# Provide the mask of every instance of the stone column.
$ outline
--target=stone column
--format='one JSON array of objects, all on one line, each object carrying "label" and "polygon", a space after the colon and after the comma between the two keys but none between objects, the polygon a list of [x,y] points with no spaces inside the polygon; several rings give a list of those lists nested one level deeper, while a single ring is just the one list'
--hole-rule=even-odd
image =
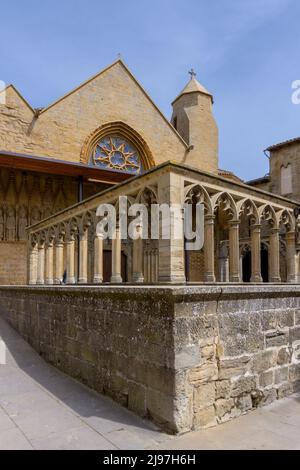
[{"label": "stone column", "polygon": [[244,256],[240,255],[239,260],[239,268],[240,282],[243,282],[243,257]]},{"label": "stone column", "polygon": [[79,268],[78,283],[83,284],[87,283],[88,260],[88,231],[86,230],[82,230],[82,231],[79,235]]},{"label": "stone column", "polygon": [[261,269],[261,224],[255,224],[251,226],[251,277],[250,282],[262,282]]},{"label": "stone column", "polygon": [[280,276],[280,256],[279,233],[279,229],[277,228],[271,228],[270,236],[269,263],[270,268],[269,281],[272,282],[279,282],[281,281]]},{"label": "stone column", "polygon": [[183,200],[183,177],[170,171],[161,175],[158,181],[158,200],[159,204],[164,204],[176,210],[172,212],[169,220],[161,216],[161,229],[169,234],[168,238],[159,237],[159,283],[186,283],[185,272],[184,239],[182,204]]},{"label": "stone column", "polygon": [[150,282],[151,282],[151,251],[150,247],[148,247],[147,256],[147,281]]},{"label": "stone column", "polygon": [[55,271],[54,284],[58,284],[57,285],[61,284],[63,277],[64,266],[63,265],[63,254],[64,254],[63,250],[64,248],[62,239],[58,239],[55,243]]},{"label": "stone column", "polygon": [[37,284],[44,284],[44,278],[45,258],[45,246],[44,242],[38,244],[38,251],[37,270]]},{"label": "stone column", "polygon": [[152,248],[150,257],[151,261],[151,282],[154,283],[157,281],[156,270],[157,272],[156,263],[156,250]]},{"label": "stone column", "polygon": [[142,230],[142,226],[137,226],[137,231],[139,235],[137,239],[132,241],[133,245],[132,256],[132,262],[133,268],[132,281],[138,283],[143,283],[144,281],[143,268],[143,247]]},{"label": "stone column", "polygon": [[144,256],[143,268],[144,282],[148,282],[147,263],[147,247],[145,247],[143,256]]},{"label": "stone column", "polygon": [[49,242],[46,247],[45,266],[45,283],[50,285],[54,283],[53,278],[53,243]]},{"label": "stone column", "polygon": [[112,273],[110,282],[113,283],[122,283],[121,268],[121,247],[120,228],[118,224],[117,223],[114,236],[112,240]]},{"label": "stone column", "polygon": [[75,241],[74,236],[70,236],[65,242],[66,246],[67,262],[67,270],[66,268],[67,273],[66,284],[75,284],[76,280],[75,279]]},{"label": "stone column", "polygon": [[220,244],[219,253],[219,280],[222,282],[229,282],[229,263],[228,252],[228,248],[224,242]]},{"label": "stone column", "polygon": [[299,283],[300,283],[300,268],[299,270],[300,266],[299,264],[300,262],[300,253],[298,250],[296,253],[296,282]]},{"label": "stone column", "polygon": [[97,284],[98,283],[102,283],[103,281],[103,234],[99,234],[95,236],[94,243],[94,275],[93,282]]},{"label": "stone column", "polygon": [[36,244],[30,246],[29,259],[29,284],[36,284],[37,282],[37,273],[38,249]]},{"label": "stone column", "polygon": [[240,282],[239,263],[239,221],[230,221],[229,234],[229,267],[230,273],[229,277],[231,282]]},{"label": "stone column", "polygon": [[221,282],[229,282],[229,258],[227,257],[220,257],[219,260],[220,281]]},{"label": "stone column", "polygon": [[204,282],[215,282],[214,263],[214,216],[209,216],[205,216],[204,229]]},{"label": "stone column", "polygon": [[296,259],[295,238],[295,231],[291,231],[286,233],[286,249],[287,271],[287,282],[294,283],[296,282]]}]

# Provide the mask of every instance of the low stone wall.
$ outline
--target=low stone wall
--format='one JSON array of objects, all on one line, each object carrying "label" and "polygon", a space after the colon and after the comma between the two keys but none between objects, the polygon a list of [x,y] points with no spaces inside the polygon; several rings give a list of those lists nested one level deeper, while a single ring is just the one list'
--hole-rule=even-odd
[{"label": "low stone wall", "polygon": [[177,287],[123,286],[113,287],[47,286],[0,286],[0,313],[49,362],[98,391],[109,395],[138,414],[154,420],[171,432],[183,432],[220,423],[287,395],[300,388],[300,287],[291,285],[232,286],[228,285]]}]

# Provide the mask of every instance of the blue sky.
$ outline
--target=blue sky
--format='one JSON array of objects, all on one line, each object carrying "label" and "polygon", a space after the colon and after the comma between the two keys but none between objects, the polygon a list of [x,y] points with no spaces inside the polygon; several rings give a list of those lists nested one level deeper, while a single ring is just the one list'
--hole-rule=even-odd
[{"label": "blue sky", "polygon": [[231,170],[246,180],[264,175],[268,170],[268,160],[262,152],[268,145],[299,136],[300,105],[293,105],[291,99],[291,82],[300,78],[300,2],[296,0],[100,0],[67,0],[21,1],[12,0],[1,4],[0,53],[0,79],[8,83],[14,83],[28,101],[35,107],[45,106],[115,60],[118,52],[139,81],[169,119],[171,112],[171,102],[188,80],[187,71],[192,67],[197,71],[197,79],[215,95],[214,111],[220,134],[220,167]]}]

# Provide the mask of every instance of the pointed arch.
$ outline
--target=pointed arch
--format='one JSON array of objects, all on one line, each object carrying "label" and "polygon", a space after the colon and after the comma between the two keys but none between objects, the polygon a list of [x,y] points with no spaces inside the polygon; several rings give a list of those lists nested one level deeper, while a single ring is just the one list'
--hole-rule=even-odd
[{"label": "pointed arch", "polygon": [[209,215],[213,215],[213,208],[211,199],[206,189],[202,186],[198,184],[194,184],[189,186],[185,189],[184,199],[185,203],[191,203],[195,198],[197,202],[203,203],[207,214]]},{"label": "pointed arch", "polygon": [[295,221],[293,215],[294,214],[286,209],[283,209],[278,215],[278,224],[282,223],[286,228],[289,231],[294,231],[295,229]]},{"label": "pointed arch", "polygon": [[127,124],[122,121],[112,121],[114,122],[109,122],[102,125],[96,129],[89,135],[84,144],[81,151],[80,160],[81,163],[88,164],[89,159],[97,144],[101,139],[109,135],[118,135],[124,138],[135,147],[141,159],[142,165],[144,170],[149,169],[155,165],[154,159],[148,145],[138,132],[137,132]]},{"label": "pointed arch", "polygon": [[260,223],[263,219],[271,223],[272,227],[274,228],[278,228],[279,221],[276,213],[274,209],[271,205],[270,206],[269,204],[261,206],[258,210],[259,217]]},{"label": "pointed arch", "polygon": [[139,192],[135,200],[136,203],[146,203],[148,204],[157,203],[157,189],[152,186],[145,186],[147,187],[143,187]]},{"label": "pointed arch", "polygon": [[212,197],[212,205],[214,213],[218,208],[219,208],[222,203],[224,207],[224,211],[232,216],[232,220],[238,220],[238,213],[236,203],[233,198],[231,194],[227,192],[222,192],[218,193]]},{"label": "pointed arch", "polygon": [[245,211],[246,215],[252,220],[254,224],[259,224],[260,219],[259,215],[258,210],[254,202],[249,198],[245,199],[243,199],[236,204],[237,208],[237,213],[239,216]]}]

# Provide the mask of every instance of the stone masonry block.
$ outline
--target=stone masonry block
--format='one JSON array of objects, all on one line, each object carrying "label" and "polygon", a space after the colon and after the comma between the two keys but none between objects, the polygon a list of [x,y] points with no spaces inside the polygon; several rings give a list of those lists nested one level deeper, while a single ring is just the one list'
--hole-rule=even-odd
[{"label": "stone masonry block", "polygon": [[229,396],[231,388],[231,381],[229,380],[219,380],[215,382],[216,390],[216,399],[221,398],[226,398]]},{"label": "stone masonry block", "polygon": [[128,389],[128,408],[142,416],[144,416],[147,414],[146,399],[146,388],[144,385],[133,382],[129,382]]},{"label": "stone masonry block", "polygon": [[294,321],[295,313],[294,309],[289,309],[287,310],[278,312],[277,316],[278,320],[278,326],[279,328],[290,327],[294,326]]},{"label": "stone masonry block", "polygon": [[195,386],[194,389],[194,411],[196,411],[202,408],[206,408],[214,403],[216,394],[215,389],[215,385],[214,381],[206,384],[200,384],[199,386]]},{"label": "stone masonry block", "polygon": [[278,384],[284,382],[288,380],[289,370],[288,366],[285,366],[275,369],[275,384]]},{"label": "stone masonry block", "polygon": [[244,376],[232,381],[232,388],[231,395],[232,397],[236,397],[243,394],[248,393],[252,392],[251,391],[256,389],[256,377],[252,376]]},{"label": "stone masonry block", "polygon": [[197,410],[194,414],[194,429],[205,428],[211,427],[217,424],[216,420],[215,407],[212,405],[208,407],[203,409]]},{"label": "stone masonry block", "polygon": [[246,373],[249,367],[249,362],[252,356],[245,355],[235,358],[228,358],[220,359],[219,364],[219,379],[221,380],[226,379]]},{"label": "stone masonry block", "polygon": [[226,399],[221,399],[218,399],[215,403],[216,414],[218,418],[222,418],[225,414],[230,413],[231,410],[234,406],[234,401],[232,398]]},{"label": "stone masonry block", "polygon": [[259,376],[259,386],[263,388],[267,387],[273,384],[274,380],[274,371],[272,370],[268,370],[264,372],[262,372]]},{"label": "stone masonry block", "polygon": [[277,330],[268,333],[267,332],[265,336],[266,346],[267,348],[285,345],[288,343],[288,331]]},{"label": "stone masonry block", "polygon": [[236,400],[236,404],[237,408],[241,410],[242,413],[244,413],[251,409],[253,407],[252,402],[251,394],[246,394],[248,395],[243,395],[237,398]]},{"label": "stone masonry block", "polygon": [[289,333],[289,341],[291,345],[296,341],[300,340],[300,326],[297,326],[293,328],[290,328]]},{"label": "stone masonry block", "polygon": [[209,382],[212,381],[217,380],[218,376],[218,369],[216,363],[212,362],[204,362],[203,364],[189,370],[189,377],[190,383],[196,384],[201,383]]},{"label": "stone masonry block", "polygon": [[291,360],[291,353],[290,348],[282,347],[284,348],[279,349],[277,359],[277,364],[280,365],[288,364]]},{"label": "stone masonry block", "polygon": [[259,373],[264,371],[270,368],[275,366],[277,362],[277,352],[275,349],[274,349],[262,351],[253,356],[252,367],[252,371],[255,373]]}]

